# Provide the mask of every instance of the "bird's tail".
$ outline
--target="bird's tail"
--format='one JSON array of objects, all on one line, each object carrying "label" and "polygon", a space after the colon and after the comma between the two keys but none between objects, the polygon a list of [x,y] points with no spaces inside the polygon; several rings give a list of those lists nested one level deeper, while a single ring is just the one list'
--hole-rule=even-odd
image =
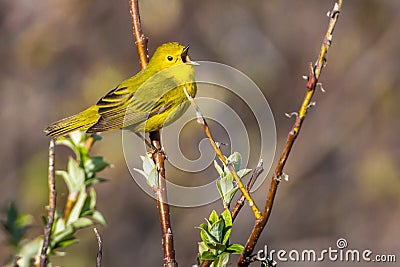
[{"label": "bird's tail", "polygon": [[58,137],[63,136],[77,130],[88,130],[92,125],[96,124],[100,117],[98,111],[98,107],[93,106],[78,114],[65,118],[54,123],[48,126],[44,131],[47,136]]}]

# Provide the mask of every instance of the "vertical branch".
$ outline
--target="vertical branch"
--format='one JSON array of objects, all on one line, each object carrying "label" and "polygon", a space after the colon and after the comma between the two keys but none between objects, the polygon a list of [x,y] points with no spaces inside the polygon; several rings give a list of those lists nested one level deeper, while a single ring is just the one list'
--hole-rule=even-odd
[{"label": "vertical branch", "polygon": [[308,77],[307,87],[307,91],[293,126],[287,137],[286,143],[275,171],[271,183],[267,197],[263,215],[261,219],[257,220],[249,237],[245,245],[244,251],[238,261],[238,266],[248,266],[250,263],[250,257],[259,238],[270,216],[274,200],[278,187],[279,183],[282,178],[283,173],[283,169],[289,156],[291,150],[301,128],[309,107],[312,106],[311,101],[316,89],[321,72],[326,62],[326,55],[332,41],[332,36],[334,28],[337,22],[342,5],[342,0],[338,0],[335,4],[333,10],[328,13],[330,20],[328,28],[323,41],[318,59],[313,66],[310,63],[310,73]]},{"label": "vertical branch", "polygon": [[[164,266],[177,266],[177,263],[175,259],[175,253],[173,239],[172,229],[170,220],[169,207],[167,200],[166,187],[165,170],[164,166],[165,156],[162,150],[162,148],[159,131],[150,132],[150,138],[151,144],[158,150],[153,155],[153,159],[157,167],[158,173],[158,187],[155,193],[157,200],[157,204],[162,234],[162,242],[164,254],[164,258],[163,260]],[[142,69],[146,67],[148,62],[147,45],[147,39],[141,28],[140,16],[138,4],[138,0],[130,0],[130,11],[132,19],[133,32],[140,62]]]},{"label": "vertical branch", "polygon": [[157,200],[157,204],[162,234],[162,241],[164,253],[164,257],[163,261],[165,267],[173,266],[177,266],[177,263],[175,259],[175,255],[173,237],[172,229],[170,220],[169,207],[167,202],[166,185],[165,170],[164,165],[165,155],[162,151],[160,139],[160,134],[159,130],[154,132],[150,132],[150,138],[152,145],[158,150],[153,155],[153,159],[157,167],[158,173],[158,187],[155,192]]},{"label": "vertical branch", "polygon": [[49,146],[49,158],[48,175],[49,197],[49,204],[47,224],[44,230],[44,238],[41,252],[40,256],[39,265],[41,267],[45,267],[47,262],[47,252],[50,242],[51,230],[53,225],[55,213],[56,201],[55,177],[55,151],[54,153],[55,145],[55,140],[51,138]]},{"label": "vertical branch", "polygon": [[146,68],[148,61],[147,44],[148,40],[142,31],[140,17],[138,2],[138,0],[131,0],[129,1],[130,5],[130,10],[132,21],[133,33],[138,54],[140,63],[142,68],[142,69]]}]

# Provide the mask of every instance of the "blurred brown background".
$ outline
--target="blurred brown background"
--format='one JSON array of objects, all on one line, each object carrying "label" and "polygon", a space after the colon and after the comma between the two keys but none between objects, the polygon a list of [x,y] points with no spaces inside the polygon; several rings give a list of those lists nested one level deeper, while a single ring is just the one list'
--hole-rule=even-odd
[{"label": "blurred brown background", "polygon": [[[334,246],[338,238],[346,238],[351,249],[370,249],[377,254],[395,254],[400,262],[400,163],[399,120],[400,102],[400,2],[395,0],[354,0],[345,2],[328,56],[328,64],[321,77],[326,93],[317,92],[315,99],[317,105],[310,111],[284,172],[290,174],[290,180],[280,185],[271,219],[258,244],[257,251],[267,244],[272,249],[323,249]],[[71,0],[45,1],[1,0],[0,5],[0,96],[1,152],[0,207],[14,200],[22,212],[33,213],[36,226],[29,231],[30,236],[41,234],[40,219],[47,201],[47,153],[48,139],[41,130],[49,123],[78,111],[91,104],[121,81],[140,70],[132,35],[128,0]],[[278,139],[277,154],[281,151],[292,121],[283,114],[298,109],[305,91],[305,83],[300,77],[307,72],[307,63],[316,59],[328,22],[326,12],[332,8],[334,1],[216,1],[148,0],[140,4],[144,33],[149,37],[150,55],[160,43],[174,40],[191,44],[191,55],[193,59],[216,61],[230,65],[244,72],[258,84],[267,98],[275,115]],[[94,153],[102,155],[115,166],[101,174],[110,181],[97,186],[98,208],[108,220],[108,227],[100,228],[104,244],[104,266],[160,266],[162,261],[161,238],[155,201],[143,193],[130,177],[123,157],[120,131],[104,134],[104,140],[95,146]],[[176,246],[177,259],[181,266],[190,266],[195,263],[199,233],[196,228],[213,209],[222,210],[221,204],[217,202],[200,208],[171,208],[171,214]],[[67,257],[51,259],[58,266],[94,266],[97,246],[93,232],[89,229],[78,234],[81,241],[68,249]],[[253,225],[249,208],[245,207],[234,226],[231,242],[244,243]],[[254,196],[262,207],[271,174]],[[0,264],[10,252],[5,243],[4,233],[0,231]],[[57,148],[58,169],[63,168],[69,152],[63,148]],[[281,263],[290,266],[339,266],[343,263]],[[60,203],[65,199],[63,184],[58,182]],[[396,266],[382,263],[373,266]]]}]

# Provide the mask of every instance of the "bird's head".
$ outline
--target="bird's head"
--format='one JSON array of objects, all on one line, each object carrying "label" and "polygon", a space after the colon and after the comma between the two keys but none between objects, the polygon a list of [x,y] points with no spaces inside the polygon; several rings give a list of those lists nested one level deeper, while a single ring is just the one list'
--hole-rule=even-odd
[{"label": "bird's head", "polygon": [[185,46],[177,42],[170,42],[162,45],[157,48],[148,65],[157,66],[157,69],[162,69],[170,67],[181,64],[194,65],[200,65],[196,62],[192,61],[191,60],[188,53],[189,46]]}]

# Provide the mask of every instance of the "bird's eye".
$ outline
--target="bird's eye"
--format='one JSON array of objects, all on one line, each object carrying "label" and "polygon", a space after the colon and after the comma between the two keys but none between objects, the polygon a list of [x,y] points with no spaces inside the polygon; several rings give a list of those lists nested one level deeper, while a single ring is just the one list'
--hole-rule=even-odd
[{"label": "bird's eye", "polygon": [[173,59],[173,57],[171,56],[169,56],[167,57],[168,61],[172,61]]}]

